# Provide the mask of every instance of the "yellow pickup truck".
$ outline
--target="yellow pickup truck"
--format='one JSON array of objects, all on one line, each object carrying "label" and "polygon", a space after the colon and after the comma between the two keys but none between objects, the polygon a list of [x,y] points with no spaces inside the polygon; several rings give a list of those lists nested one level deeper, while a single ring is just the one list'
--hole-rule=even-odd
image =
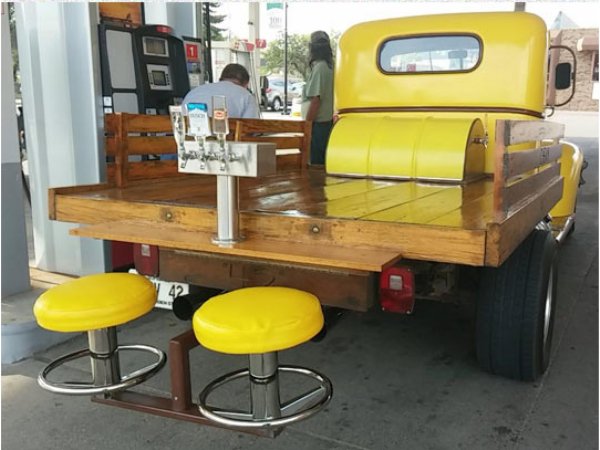
[{"label": "yellow pickup truck", "polygon": [[[541,179],[525,186],[518,197],[528,196],[546,187],[551,169],[563,178],[560,200],[543,208],[544,220],[535,226],[530,222],[523,240],[500,266],[481,270],[477,306],[477,355],[482,366],[492,372],[520,379],[535,379],[547,366],[551,338],[556,284],[556,246],[549,227],[553,226],[562,238],[572,225],[583,158],[577,146],[558,139],[544,119],[549,54],[548,35],[544,22],[537,16],[521,12],[439,15],[385,20],[359,24],[347,31],[340,40],[335,79],[335,97],[340,119],[333,130],[327,153],[327,172],[331,174],[372,179],[417,180],[432,189],[442,185],[463,186],[443,202],[422,203],[407,211],[394,207],[373,213],[369,218],[384,221],[418,221],[431,207],[437,216],[448,205],[465,207],[465,188],[483,177],[493,176],[496,184],[503,180],[505,185],[494,187],[506,202],[507,192],[529,177]],[[563,88],[569,87],[568,63],[565,81],[563,64],[552,78]],[[448,225],[464,219],[454,211],[433,223]],[[518,157],[536,159],[534,174],[529,172],[533,165],[516,162]],[[542,167],[550,159],[559,160],[556,168]],[[514,126],[524,127],[517,132]]]},{"label": "yellow pickup truck", "polygon": [[[231,290],[245,286],[276,285],[300,288],[316,294],[324,306],[363,311],[376,306],[392,312],[411,313],[417,299],[456,300],[474,299],[477,311],[476,344],[480,366],[493,373],[521,380],[536,380],[548,366],[556,298],[557,233],[562,240],[572,224],[582,163],[581,151],[562,139],[565,126],[545,120],[549,46],[547,28],[538,16],[522,12],[420,16],[376,21],[353,26],[340,39],[335,72],[335,104],[339,114],[328,144],[325,168],[306,167],[311,124],[305,122],[239,119],[230,121],[231,138],[237,141],[274,142],[278,147],[276,173],[255,178],[239,178],[239,223],[241,241],[226,245],[215,245],[213,238],[218,220],[214,176],[180,173],[178,161],[133,161],[131,155],[176,153],[169,117],[120,114],[106,115],[107,182],[96,185],[50,189],[50,217],[56,220],[85,224],[71,231],[76,235],[136,244],[136,270],[169,282]],[[558,83],[564,88],[572,77],[570,73]]]}]

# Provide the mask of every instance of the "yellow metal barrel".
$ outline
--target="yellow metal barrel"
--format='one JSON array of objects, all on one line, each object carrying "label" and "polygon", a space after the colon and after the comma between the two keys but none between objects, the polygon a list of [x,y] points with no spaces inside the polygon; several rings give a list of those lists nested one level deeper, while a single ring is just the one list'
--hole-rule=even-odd
[{"label": "yellow metal barrel", "polygon": [[326,164],[327,172],[334,175],[381,178],[433,180],[460,182],[477,178],[483,174],[485,161],[484,128],[481,120],[470,118],[443,118],[427,116],[402,117],[384,116],[371,114],[357,115],[343,116],[334,127],[328,144]]}]

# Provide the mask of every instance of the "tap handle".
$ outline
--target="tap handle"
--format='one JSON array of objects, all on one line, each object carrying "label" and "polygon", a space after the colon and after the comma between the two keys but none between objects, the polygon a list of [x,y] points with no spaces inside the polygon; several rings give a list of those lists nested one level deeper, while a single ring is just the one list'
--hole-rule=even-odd
[{"label": "tap handle", "polygon": [[229,132],[228,120],[227,101],[225,96],[212,96],[212,107],[213,105],[212,114],[212,130],[219,140],[225,140],[225,139]]},{"label": "tap handle", "polygon": [[206,103],[188,103],[187,107],[189,123],[189,134],[197,139],[199,138],[204,139],[211,133],[208,116],[208,109]]}]

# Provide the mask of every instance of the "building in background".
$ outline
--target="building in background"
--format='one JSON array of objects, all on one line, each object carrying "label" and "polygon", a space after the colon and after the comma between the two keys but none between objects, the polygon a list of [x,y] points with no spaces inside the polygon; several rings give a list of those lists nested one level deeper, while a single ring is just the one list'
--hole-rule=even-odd
[{"label": "building in background", "polygon": [[[570,48],[575,52],[577,66],[575,92],[571,101],[565,105],[557,108],[561,110],[598,112],[599,105],[598,66],[598,28],[580,28],[561,11],[557,17],[550,29],[550,37],[553,45],[562,45]],[[568,90],[555,92],[556,104],[562,104],[569,96],[572,90]],[[571,62],[572,58],[567,51],[559,51],[559,62]],[[552,89],[548,94],[553,95]]]}]

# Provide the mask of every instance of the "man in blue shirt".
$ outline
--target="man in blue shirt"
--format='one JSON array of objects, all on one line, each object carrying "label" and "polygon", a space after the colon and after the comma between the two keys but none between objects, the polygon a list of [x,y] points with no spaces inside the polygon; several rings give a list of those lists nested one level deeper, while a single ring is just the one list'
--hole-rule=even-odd
[{"label": "man in blue shirt", "polygon": [[182,104],[185,105],[189,103],[203,103],[207,104],[209,116],[212,116],[212,96],[225,96],[227,101],[228,116],[232,118],[259,118],[259,109],[255,98],[247,89],[250,79],[249,74],[245,67],[239,64],[228,64],[223,70],[219,82],[200,85],[189,92],[184,99]]}]

